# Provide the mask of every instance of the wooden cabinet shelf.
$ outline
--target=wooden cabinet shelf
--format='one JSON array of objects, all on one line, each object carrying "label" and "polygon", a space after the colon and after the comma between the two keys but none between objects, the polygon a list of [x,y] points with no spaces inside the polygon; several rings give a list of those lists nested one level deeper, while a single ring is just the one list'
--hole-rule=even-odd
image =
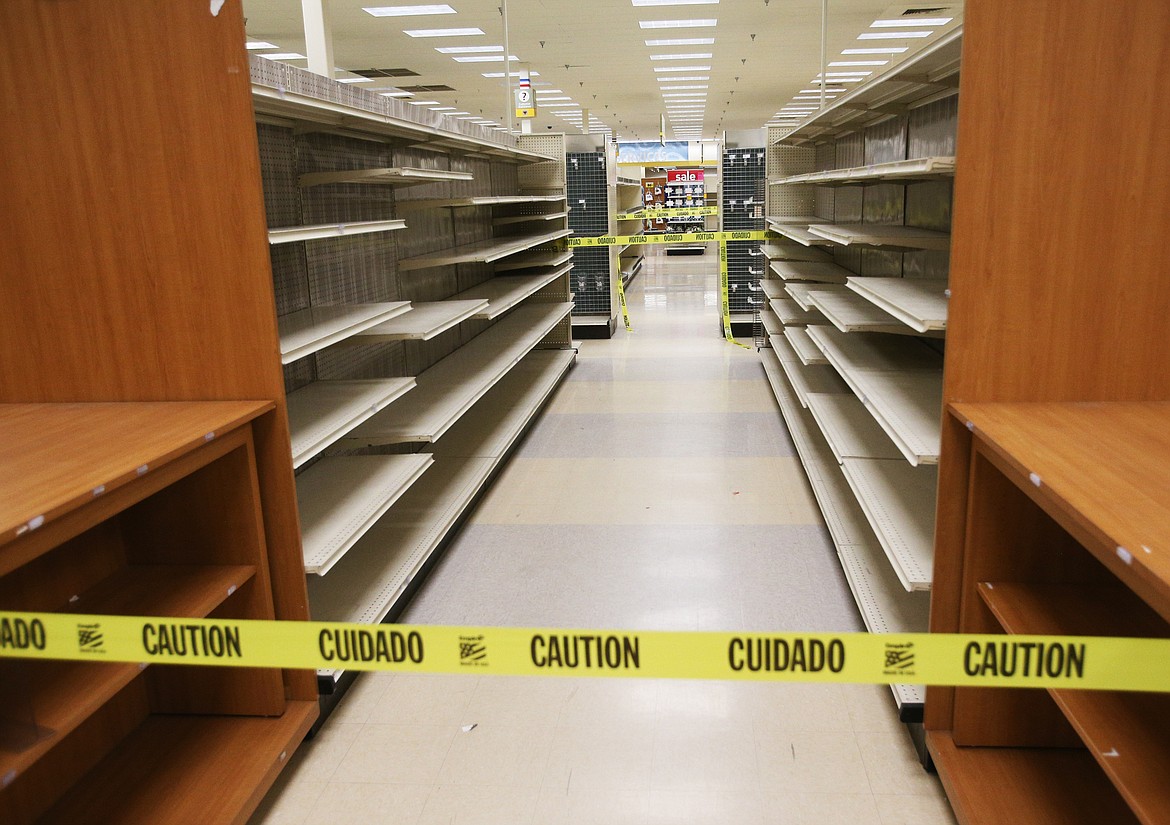
[{"label": "wooden cabinet shelf", "polygon": [[406,225],[403,220],[393,219],[393,220],[345,222],[305,226],[285,227],[269,230],[268,235],[270,245],[337,237],[393,231],[405,229]]},{"label": "wooden cabinet shelf", "polygon": [[851,276],[848,280],[848,288],[916,331],[923,333],[945,330],[946,326],[948,294],[946,279],[888,278],[860,277]]},{"label": "wooden cabinet shelf", "polygon": [[410,311],[412,305],[407,301],[381,303],[314,306],[282,316],[278,320],[281,349],[281,364],[287,364],[344,340],[390,319]]},{"label": "wooden cabinet shelf", "polygon": [[289,394],[287,399],[293,461],[293,467],[299,467],[388,405],[415,388],[415,380],[411,378],[390,378],[385,379],[317,381]]},{"label": "wooden cabinet shelf", "polygon": [[204,617],[253,577],[256,571],[254,566],[166,565],[133,565],[126,567],[69,601],[68,612],[110,615]]},{"label": "wooden cabinet shelf", "polygon": [[480,315],[488,309],[488,301],[481,299],[470,299],[412,303],[409,312],[378,324],[359,333],[346,341],[350,344],[361,345],[401,340],[429,340],[467,320]]},{"label": "wooden cabinet shelf", "polygon": [[514,254],[569,236],[572,232],[566,228],[541,234],[503,237],[484,240],[410,258],[398,260],[399,271],[407,271],[466,263],[491,263]]},{"label": "wooden cabinet shelf", "polygon": [[474,178],[470,173],[435,169],[426,169],[407,167],[393,167],[389,168],[348,170],[332,172],[322,172],[303,174],[298,178],[298,186],[305,187],[332,184],[357,184],[403,186],[411,186],[437,182],[462,181],[470,181]]},{"label": "wooden cabinet shelf", "polygon": [[302,526],[302,540],[306,573],[325,575],[392,505],[419,479],[432,463],[431,457],[424,454],[406,455],[343,456],[323,458],[297,478],[297,494]]},{"label": "wooden cabinet shelf", "polygon": [[375,415],[346,436],[347,443],[369,446],[437,440],[489,389],[512,368],[570,313],[572,303],[527,304],[518,308],[467,344],[420,375],[417,380],[419,386],[402,402],[395,405],[391,414]]}]

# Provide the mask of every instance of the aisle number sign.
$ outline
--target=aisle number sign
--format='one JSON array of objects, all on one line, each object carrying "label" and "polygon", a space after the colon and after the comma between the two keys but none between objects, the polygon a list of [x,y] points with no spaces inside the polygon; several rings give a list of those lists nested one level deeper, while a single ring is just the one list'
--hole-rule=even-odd
[{"label": "aisle number sign", "polygon": [[0,610],[0,661],[6,658],[248,667],[500,675],[541,675],[1051,688],[1166,692],[1170,686],[1170,639],[905,633],[648,632],[637,630],[344,624],[340,623],[6,612]]}]

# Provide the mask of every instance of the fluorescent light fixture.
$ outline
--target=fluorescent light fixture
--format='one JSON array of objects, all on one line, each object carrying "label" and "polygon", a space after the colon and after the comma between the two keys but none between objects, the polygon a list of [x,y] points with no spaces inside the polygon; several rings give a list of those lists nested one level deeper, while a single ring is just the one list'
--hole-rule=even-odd
[{"label": "fluorescent light fixture", "polygon": [[707,93],[704,92],[700,93],[676,93],[664,94],[663,97],[665,100],[677,102],[698,101],[702,101],[706,99]]},{"label": "fluorescent light fixture", "polygon": [[272,60],[292,60],[307,59],[306,56],[295,52],[279,52],[258,55],[261,57]]},{"label": "fluorescent light fixture", "polygon": [[[826,72],[824,76],[827,78],[842,78],[846,79],[864,77],[872,75],[873,71],[851,70],[846,72]],[[822,75],[818,74],[814,79],[813,83],[818,83]],[[827,80],[831,83],[840,81]]]},{"label": "fluorescent light fixture", "polygon": [[720,0],[631,0],[633,7],[669,6],[674,5],[710,5],[717,4]]},{"label": "fluorescent light fixture", "polygon": [[871,47],[867,48],[851,48],[842,50],[842,54],[847,55],[901,54],[908,51],[908,47]]},{"label": "fluorescent light fixture", "polygon": [[570,101],[572,98],[569,96],[551,96],[549,97],[538,98],[539,105],[544,105],[548,102],[559,101]]},{"label": "fluorescent light fixture", "polygon": [[662,47],[677,46],[700,45],[713,45],[716,39],[712,37],[701,37],[699,38],[686,38],[656,39],[646,40],[645,45],[649,47]]},{"label": "fluorescent light fixture", "polygon": [[[797,95],[792,98],[792,100],[816,100],[820,99],[820,95]],[[838,95],[826,94],[824,99],[829,100],[835,99]]]},{"label": "fluorescent light fixture", "polygon": [[247,50],[268,49],[275,49],[280,48],[276,45],[265,41],[247,41],[245,45]]},{"label": "fluorescent light fixture", "polygon": [[878,40],[899,39],[926,38],[933,34],[933,31],[908,31],[904,32],[866,32],[859,35],[857,39],[862,40]]},{"label": "fluorescent light fixture", "polygon": [[373,16],[378,17],[414,16],[449,14],[457,13],[450,5],[440,4],[428,5],[383,6],[373,7],[363,7],[363,11]]},{"label": "fluorescent light fixture", "polygon": [[410,105],[421,106],[425,106],[438,105],[441,103],[439,101],[431,100],[417,101],[411,100],[413,101],[407,101]]},{"label": "fluorescent light fixture", "polygon": [[695,75],[693,76],[665,76],[657,78],[658,82],[663,83],[678,82],[701,81],[709,81],[709,75]]},{"label": "fluorescent light fixture", "polygon": [[[454,111],[449,113],[449,116],[455,117],[456,116],[466,116],[471,114],[469,112],[461,111]],[[462,119],[464,118],[459,118]]]},{"label": "fluorescent light fixture", "polygon": [[710,60],[712,57],[712,53],[689,53],[687,54],[673,54],[653,55],[649,56],[652,61],[667,60]]},{"label": "fluorescent light fixture", "polygon": [[468,27],[466,28],[426,29],[404,30],[404,34],[414,38],[421,38],[465,36],[482,36],[485,34],[481,29],[474,27]]},{"label": "fluorescent light fixture", "polygon": [[483,119],[477,116],[464,116],[456,118],[460,120],[471,121],[478,121]]},{"label": "fluorescent light fixture", "polygon": [[865,66],[883,66],[888,64],[889,60],[864,60],[862,61],[835,61],[829,62],[828,67],[834,67]]},{"label": "fluorescent light fixture", "polygon": [[580,104],[574,103],[553,103],[549,104],[541,104],[543,108],[551,109],[562,108],[580,108]]},{"label": "fluorescent light fixture", "polygon": [[350,84],[351,83],[367,83],[374,82],[374,78],[369,78],[358,76],[359,77],[347,78],[339,78],[337,82]]},{"label": "fluorescent light fixture", "polygon": [[701,85],[685,85],[665,86],[661,86],[659,91],[691,90],[698,90],[700,89],[705,90],[709,88],[708,85],[703,84]]},{"label": "fluorescent light fixture", "polygon": [[443,106],[441,107],[434,107],[430,108],[431,111],[444,112],[451,112],[455,111],[456,107],[448,106]]},{"label": "fluorescent light fixture", "polygon": [[[504,62],[504,55],[479,55],[475,56],[459,56],[453,57],[454,61],[462,63],[479,63]],[[511,54],[508,58],[509,62],[518,61],[518,57]]]},{"label": "fluorescent light fixture", "polygon": [[393,91],[379,93],[383,96],[393,98],[406,98],[413,97],[414,93],[397,90]]},{"label": "fluorescent light fixture", "polygon": [[[826,86],[824,90],[826,93],[843,92],[847,90],[842,87]],[[818,94],[822,91],[818,86],[817,88],[801,89],[799,94]]]},{"label": "fluorescent light fixture", "polygon": [[562,90],[558,89],[539,89],[534,92],[537,96],[544,95],[563,94]]},{"label": "fluorescent light fixture", "polygon": [[467,46],[445,47],[435,47],[436,51],[443,54],[469,54],[503,52],[503,46],[495,45],[493,46]]},{"label": "fluorescent light fixture", "polygon": [[947,17],[945,18],[923,18],[901,19],[882,19],[876,20],[871,24],[871,28],[889,28],[912,27],[932,27],[943,26],[950,22],[953,18]]},{"label": "fluorescent light fixture", "polygon": [[710,71],[712,67],[708,65],[706,66],[665,67],[655,67],[654,70],[657,73],[684,72],[697,72]]},{"label": "fluorescent light fixture", "polygon": [[[482,76],[486,78],[504,78],[504,72],[496,72],[482,73]],[[508,74],[509,77],[519,77],[521,73],[509,71]],[[535,77],[540,76],[540,72],[532,71],[530,73],[530,77]]]},{"label": "fluorescent light fixture", "polygon": [[692,19],[688,20],[663,20],[639,21],[640,28],[645,29],[691,28],[708,27],[715,27],[717,24],[717,19]]}]

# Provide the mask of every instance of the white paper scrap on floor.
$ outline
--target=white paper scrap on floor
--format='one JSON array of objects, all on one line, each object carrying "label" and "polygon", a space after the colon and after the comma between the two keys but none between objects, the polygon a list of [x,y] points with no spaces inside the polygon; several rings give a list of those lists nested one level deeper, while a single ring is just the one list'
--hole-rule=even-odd
[{"label": "white paper scrap on floor", "polygon": [[[578,362],[401,619],[420,624],[723,631],[861,631],[864,627],[757,354],[725,342],[721,327],[716,244],[700,257],[669,257],[655,248],[627,293],[634,332],[582,343]],[[533,823],[952,823],[940,782],[922,768],[887,686],[862,685],[373,674],[361,675],[316,738],[299,751],[252,822]]]}]

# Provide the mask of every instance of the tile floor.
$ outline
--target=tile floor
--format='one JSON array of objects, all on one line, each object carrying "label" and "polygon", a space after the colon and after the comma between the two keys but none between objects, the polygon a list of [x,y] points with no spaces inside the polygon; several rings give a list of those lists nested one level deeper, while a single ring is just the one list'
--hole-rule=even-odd
[{"label": "tile floor", "polygon": [[[578,363],[402,618],[415,623],[699,630],[853,631],[863,627],[755,352],[724,343],[719,331],[716,252],[698,258],[652,254],[628,293],[634,332],[582,344]],[[253,819],[256,824],[368,822],[419,825],[458,823],[701,823],[809,825],[944,825],[955,822],[937,779],[922,770],[886,687],[872,686],[368,674],[361,676],[318,736],[299,751]]]}]

